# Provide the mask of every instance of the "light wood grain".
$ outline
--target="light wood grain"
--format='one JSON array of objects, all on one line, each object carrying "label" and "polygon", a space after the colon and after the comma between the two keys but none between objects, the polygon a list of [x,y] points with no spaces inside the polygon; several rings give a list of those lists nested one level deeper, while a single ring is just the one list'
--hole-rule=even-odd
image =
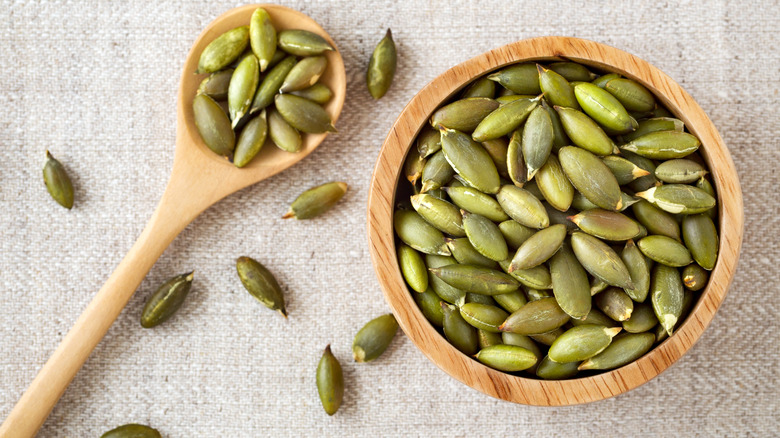
[{"label": "light wood grain", "polygon": [[[152,217],[139,238],[91,302],[33,381],[0,428],[0,437],[33,437],[73,378],[129,300],[133,293],[159,257],[177,235],[196,217],[207,208],[229,194],[283,171],[307,156],[323,141],[327,134],[304,134],[301,152],[289,154],[279,149],[269,141],[253,162],[243,169],[237,169],[234,165],[210,151],[201,140],[193,121],[192,100],[204,75],[194,75],[199,56],[208,43],[227,30],[249,24],[251,14],[258,7],[265,7],[277,29],[305,29],[323,36],[336,48],[335,43],[315,21],[298,11],[275,5],[248,5],[230,10],[210,23],[194,43],[185,63],[180,83],[177,108],[177,134],[173,170],[167,187]],[[343,61],[338,51],[330,51],[325,54],[328,60],[328,66],[320,81],[333,90],[334,96],[325,106],[335,123],[341,113],[346,93],[346,76]]]},{"label": "light wood grain", "polygon": [[[558,37],[542,37],[517,42],[485,53],[448,70],[422,89],[404,109],[391,129],[378,158],[370,188],[368,210],[368,235],[373,264],[386,298],[402,329],[424,354],[440,368],[463,383],[494,397],[518,403],[547,406],[569,405],[590,402],[615,396],[649,381],[674,363],[694,344],[712,320],[726,293],[737,264],[743,233],[742,195],[736,171],[727,148],[714,126],[694,99],[668,76],[642,59],[606,45],[574,38]],[[475,78],[506,65],[527,60],[547,60],[560,58],[569,59],[601,69],[620,73],[641,83],[654,92],[658,99],[684,121],[689,130],[702,141],[701,152],[711,169],[719,201],[720,253],[709,283],[691,314],[674,335],[637,361],[621,368],[595,376],[562,381],[545,381],[514,376],[489,368],[462,354],[431,326],[418,308],[405,284],[398,267],[392,221],[396,190],[403,161],[417,134],[437,107]]]}]

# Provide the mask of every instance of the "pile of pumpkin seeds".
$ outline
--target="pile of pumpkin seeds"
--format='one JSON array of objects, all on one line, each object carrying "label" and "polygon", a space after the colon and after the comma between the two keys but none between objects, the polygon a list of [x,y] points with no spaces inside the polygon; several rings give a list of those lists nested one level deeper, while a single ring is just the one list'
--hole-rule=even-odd
[{"label": "pile of pumpkin seeds", "polygon": [[319,81],[329,65],[324,53],[335,49],[321,36],[305,30],[289,29],[278,32],[266,10],[259,8],[254,11],[249,24],[228,31],[213,40],[200,55],[197,74],[209,73],[203,80],[193,101],[194,120],[202,140],[214,152],[229,159],[238,167],[245,167],[260,151],[268,138],[282,150],[293,153],[300,151],[302,144],[301,133],[316,133],[335,132],[330,115],[322,106],[332,98],[333,92]]},{"label": "pile of pumpkin seeds", "polygon": [[694,304],[716,262],[718,247],[716,200],[705,162],[697,152],[701,142],[639,82],[613,74],[597,75],[583,65],[571,62],[545,64],[519,63],[473,81],[461,94],[435,111],[408,154],[401,174],[411,184],[400,184],[394,220],[400,269],[423,315],[460,351],[495,369],[547,379],[567,379],[591,370],[610,370],[637,360],[678,328]]}]

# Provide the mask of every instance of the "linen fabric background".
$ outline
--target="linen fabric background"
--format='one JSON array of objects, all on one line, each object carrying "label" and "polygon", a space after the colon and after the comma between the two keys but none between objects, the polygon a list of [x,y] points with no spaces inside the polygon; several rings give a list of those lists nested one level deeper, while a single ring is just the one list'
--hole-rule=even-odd
[{"label": "linen fabric background", "polygon": [[[284,4],[314,17],[336,40],[348,70],[347,101],[334,134],[312,155],[288,171],[239,192],[210,208],[181,234],[159,260],[41,429],[41,437],[93,437],[129,421],[153,425],[166,437],[337,436],[775,436],[780,428],[778,377],[778,276],[780,212],[777,201],[780,123],[778,111],[780,9],[776,1],[647,2],[463,1],[340,1],[289,1]],[[583,406],[544,408],[516,405],[493,399],[455,381],[426,359],[401,332],[376,363],[355,365],[351,358],[351,338],[366,321],[389,311],[372,269],[366,237],[366,201],[372,170],[380,147],[395,118],[419,89],[445,70],[483,52],[520,39],[546,35],[575,36],[605,43],[643,57],[678,81],[704,108],[728,144],[740,175],[745,203],[745,238],[738,272],[722,307],[698,343],[681,360],[653,381],[624,395]],[[239,4],[234,1],[84,1],[46,2],[0,0],[0,230],[0,418],[5,418],[33,377],[141,232],[166,185],[173,158],[179,72],[193,40],[213,18]],[[138,319],[145,299],[165,278],[194,269],[195,278],[189,300],[171,321],[153,330],[141,329]],[[253,256],[275,273],[287,295],[289,321],[262,306],[242,289],[233,262],[241,255]],[[336,209],[312,221],[280,220],[289,203],[304,189],[335,179],[349,183],[350,191]],[[389,26],[400,52],[396,80],[380,102],[370,98],[363,79],[370,54]],[[322,412],[315,385],[315,370],[323,349],[329,342],[343,366],[347,388],[343,408],[332,418]],[[48,197],[40,173],[47,148],[64,163],[77,189],[75,209],[66,212]]]}]

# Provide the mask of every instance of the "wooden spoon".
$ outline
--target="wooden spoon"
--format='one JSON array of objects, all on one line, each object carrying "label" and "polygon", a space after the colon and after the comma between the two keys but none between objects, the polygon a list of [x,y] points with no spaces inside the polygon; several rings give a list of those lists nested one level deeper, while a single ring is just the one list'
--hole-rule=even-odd
[{"label": "wooden spoon", "polygon": [[[194,74],[202,50],[215,38],[226,31],[249,23],[251,15],[258,6],[268,11],[277,29],[305,29],[321,35],[335,48],[335,43],[315,21],[298,11],[275,5],[250,5],[229,10],[209,24],[195,42],[186,60],[181,78],[178,100],[177,134],[173,168],[168,185],[153,215],[137,241],[87,307],[15,406],[0,428],[0,437],[30,437],[34,436],[75,375],[112,324],[156,261],[177,235],[204,210],[227,195],[281,172],[307,156],[324,140],[327,134],[304,134],[301,152],[287,153],[270,144],[266,144],[260,154],[246,167],[241,169],[210,151],[201,140],[193,121],[192,101],[203,76]],[[328,68],[320,80],[333,91],[334,96],[325,107],[335,123],[342,109],[346,92],[346,76],[343,61],[338,51],[329,51],[324,54],[328,60]]]}]

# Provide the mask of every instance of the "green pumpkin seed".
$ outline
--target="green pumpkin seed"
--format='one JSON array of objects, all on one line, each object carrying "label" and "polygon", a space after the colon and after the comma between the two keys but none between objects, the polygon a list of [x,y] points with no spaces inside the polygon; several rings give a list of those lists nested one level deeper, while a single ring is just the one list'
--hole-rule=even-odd
[{"label": "green pumpkin seed", "polygon": [[524,370],[529,368],[536,364],[537,358],[534,353],[524,348],[512,345],[496,345],[490,347],[484,348],[477,353],[475,357],[479,362],[498,370],[508,372],[515,372]]},{"label": "green pumpkin seed", "polygon": [[640,121],[635,131],[627,134],[622,135],[623,141],[627,143],[632,141],[648,133],[662,131],[671,131],[684,132],[684,123],[679,119],[668,117],[657,117]]},{"label": "green pumpkin seed", "polygon": [[262,111],[259,115],[250,120],[242,130],[237,142],[233,161],[235,166],[241,168],[249,164],[254,157],[259,153],[265,142],[268,131],[268,126],[266,118],[266,112]]},{"label": "green pumpkin seed", "polygon": [[679,225],[672,215],[666,212],[644,200],[642,200],[632,206],[632,210],[634,215],[641,224],[646,227],[650,234],[664,235],[679,241],[681,237]]},{"label": "green pumpkin seed", "polygon": [[566,227],[562,225],[553,225],[537,232],[523,243],[516,252],[509,267],[509,272],[511,273],[516,270],[526,270],[539,265],[545,262],[557,252],[563,243],[566,236]]},{"label": "green pumpkin seed", "polygon": [[253,55],[248,55],[240,62],[231,78],[228,91],[228,100],[229,112],[232,123],[232,127],[235,128],[243,116],[248,113],[254,97],[259,81],[259,68],[257,60]]},{"label": "green pumpkin seed", "polygon": [[634,243],[633,240],[629,240],[621,253],[621,257],[630,274],[631,280],[634,285],[634,288],[625,288],[625,292],[636,302],[644,302],[649,291],[650,281],[650,266],[644,256]]},{"label": "green pumpkin seed", "polygon": [[535,230],[529,227],[522,225],[512,219],[501,222],[498,226],[505,240],[510,248],[514,250],[518,248],[529,238],[535,233]]},{"label": "green pumpkin seed", "polygon": [[476,354],[479,348],[479,343],[477,329],[472,326],[465,321],[456,307],[445,303],[441,304],[444,316],[443,321],[443,329],[445,336],[450,343],[463,353],[470,356]]},{"label": "green pumpkin seed", "polygon": [[605,240],[618,241],[625,241],[636,237],[641,234],[641,226],[637,222],[621,213],[596,208],[584,211],[568,218],[583,231],[591,235]]},{"label": "green pumpkin seed", "polygon": [[500,336],[503,344],[507,345],[511,345],[524,348],[532,353],[537,358],[537,363],[527,369],[531,373],[536,373],[538,362],[544,357],[538,345],[532,339],[527,336],[508,332],[502,332]]},{"label": "green pumpkin seed", "polygon": [[637,179],[650,174],[650,172],[639,167],[632,162],[622,157],[611,155],[603,158],[602,160],[607,166],[616,178],[619,185],[625,185]]},{"label": "green pumpkin seed", "polygon": [[706,286],[708,280],[709,274],[704,268],[696,264],[692,264],[684,267],[682,274],[682,280],[686,288],[693,291],[698,291],[702,289]]},{"label": "green pumpkin seed", "polygon": [[615,73],[610,73],[612,74],[607,74],[600,76],[592,81],[591,83],[601,88],[604,88],[607,82],[611,81],[612,79],[616,79],[621,77],[620,75]]},{"label": "green pumpkin seed", "polygon": [[582,232],[574,232],[571,237],[571,242],[573,251],[577,259],[588,272],[592,275],[611,285],[623,288],[634,288],[629,272],[625,265],[618,255],[606,244],[597,238]]},{"label": "green pumpkin seed", "polygon": [[402,274],[408,285],[417,292],[424,293],[428,288],[428,273],[422,256],[415,250],[408,246],[400,243],[397,250],[398,259]]},{"label": "green pumpkin seed", "polygon": [[483,216],[495,222],[508,220],[509,218],[495,199],[483,193],[476,189],[468,187],[445,187],[445,191],[455,205],[466,211]]},{"label": "green pumpkin seed", "polygon": [[682,223],[682,232],[683,240],[691,255],[698,265],[707,270],[713,270],[717,259],[719,242],[717,230],[711,218],[705,214],[684,216]]},{"label": "green pumpkin seed", "polygon": [[184,302],[190,290],[193,277],[193,272],[180,275],[168,280],[159,287],[155,293],[150,296],[147,300],[142,313],[140,321],[143,328],[152,328],[168,320],[181,306]]},{"label": "green pumpkin seed", "polygon": [[511,259],[507,259],[498,263],[504,271],[508,273],[522,284],[530,288],[539,289],[552,289],[551,276],[549,270],[545,265],[541,265],[525,270],[517,269],[509,273],[508,271],[511,263]]},{"label": "green pumpkin seed", "polygon": [[[526,297],[529,302],[536,301],[545,298],[552,298],[555,296],[551,290],[540,290],[534,289],[529,287],[526,291]],[[544,264],[539,266],[545,266]]]},{"label": "green pumpkin seed", "polygon": [[481,145],[461,132],[449,129],[442,129],[441,134],[442,151],[451,167],[473,187],[483,192],[492,194],[497,193],[500,187],[500,179],[496,168],[490,156]]},{"label": "green pumpkin seed", "polygon": [[564,172],[557,157],[552,154],[539,171],[536,178],[537,186],[542,193],[546,201],[554,208],[559,211],[566,211],[571,207],[574,197],[575,192],[573,187]]},{"label": "green pumpkin seed", "polygon": [[59,204],[67,209],[71,209],[74,203],[74,190],[70,179],[61,163],[57,160],[46,150],[46,162],[43,169],[43,177],[47,190],[53,199]]},{"label": "green pumpkin seed", "polygon": [[562,76],[568,81],[582,81],[586,82],[594,79],[597,76],[591,72],[583,65],[573,62],[556,62],[549,65],[549,69],[554,71]]},{"label": "green pumpkin seed", "polygon": [[546,333],[556,329],[564,325],[571,318],[559,306],[554,298],[543,298],[538,300],[529,302],[516,311],[511,314],[499,328],[502,331],[526,335],[533,335]]},{"label": "green pumpkin seed", "polygon": [[546,163],[552,149],[553,141],[553,133],[552,122],[547,112],[544,108],[537,106],[529,115],[522,131],[522,141],[521,141],[523,157],[527,167],[527,180],[532,179],[539,169]]},{"label": "green pumpkin seed", "polygon": [[396,70],[397,58],[396,46],[393,40],[391,31],[388,29],[385,36],[379,43],[374,50],[370,59],[366,77],[367,86],[370,94],[375,99],[379,99],[384,96],[390,87]]},{"label": "green pumpkin seed", "polygon": [[593,209],[598,209],[599,207],[590,201],[583,195],[579,192],[575,192],[573,198],[571,207],[578,211],[582,212]]},{"label": "green pumpkin seed", "polygon": [[488,153],[493,161],[500,176],[506,178],[510,178],[508,171],[508,166],[507,162],[508,154],[508,142],[505,137],[487,141],[481,144]]},{"label": "green pumpkin seed", "polygon": [[[448,284],[438,277],[429,271],[429,285],[436,295],[448,303],[459,306],[465,303],[466,292],[456,288]],[[426,266],[429,268],[438,268],[455,264],[458,262],[452,257],[437,255],[425,255]]]},{"label": "green pumpkin seed", "polygon": [[352,345],[353,357],[356,362],[369,362],[381,356],[391,343],[398,329],[398,324],[395,318],[392,314],[387,314],[378,317],[367,323],[364,327],[359,330],[354,339]]},{"label": "green pumpkin seed", "polygon": [[650,350],[655,342],[655,335],[651,333],[639,333],[635,334],[628,334],[622,335],[614,340],[604,351],[597,355],[588,359],[579,366],[579,370],[606,370],[621,367],[638,359]]},{"label": "green pumpkin seed", "polygon": [[507,104],[514,101],[521,99],[532,99],[538,96],[533,95],[525,95],[510,94],[506,95],[502,95],[494,99],[501,105]]},{"label": "green pumpkin seed", "polygon": [[491,296],[478,294],[469,292],[466,295],[465,303],[475,303],[494,306],[497,306],[497,304]]},{"label": "green pumpkin seed", "polygon": [[504,136],[518,128],[538,105],[541,98],[541,96],[531,99],[519,99],[500,106],[485,117],[474,130],[472,136],[475,141],[482,142]]},{"label": "green pumpkin seed", "polygon": [[422,132],[417,136],[417,147],[420,157],[427,157],[437,152],[441,149],[441,133],[427,125],[422,128]]},{"label": "green pumpkin seed", "polygon": [[437,198],[428,194],[419,194],[411,197],[411,202],[414,209],[429,223],[443,232],[452,236],[461,237],[466,235],[463,226],[462,217],[459,209],[450,203]]},{"label": "green pumpkin seed", "polygon": [[319,105],[307,99],[301,97],[288,94],[280,94],[275,97],[276,108],[282,116],[291,126],[300,131],[309,133],[337,132],[332,123],[330,115]]},{"label": "green pumpkin seed", "polygon": [[614,327],[618,324],[602,312],[596,308],[591,308],[590,312],[584,318],[580,319],[571,319],[572,326],[593,325],[598,325],[606,327]]},{"label": "green pumpkin seed", "polygon": [[295,56],[288,56],[281,61],[270,70],[259,84],[250,109],[250,115],[265,108],[273,103],[275,97],[279,91],[287,75],[297,63]]},{"label": "green pumpkin seed", "polygon": [[687,248],[678,241],[666,236],[656,235],[650,235],[638,241],[637,245],[644,255],[652,260],[665,265],[673,267],[680,267],[688,265],[692,262],[691,254]]},{"label": "green pumpkin seed", "polygon": [[558,328],[552,331],[540,334],[533,335],[529,335],[530,338],[536,342],[547,346],[551,346],[557,338],[561,336],[565,331],[563,328]]},{"label": "green pumpkin seed", "polygon": [[572,144],[566,133],[557,111],[553,108],[543,99],[542,102],[542,107],[547,111],[552,123],[553,133],[553,151],[557,153],[559,149],[567,145]]},{"label": "green pumpkin seed", "polygon": [[333,97],[333,92],[325,85],[321,83],[317,83],[309,87],[301,90],[291,92],[291,94],[303,97],[321,105],[323,105],[329,101]]},{"label": "green pumpkin seed", "polygon": [[198,93],[206,94],[216,100],[222,100],[227,99],[230,80],[234,71],[233,69],[228,69],[213,73],[204,79],[198,87]]},{"label": "green pumpkin seed", "polygon": [[285,151],[294,153],[299,152],[302,146],[302,141],[300,133],[294,128],[288,124],[275,108],[270,108],[267,115],[268,131],[268,135],[276,146]]},{"label": "green pumpkin seed", "polygon": [[462,92],[461,99],[478,97],[493,98],[495,95],[495,83],[487,78],[483,77],[475,80]]},{"label": "green pumpkin seed", "polygon": [[575,97],[573,88],[564,77],[552,70],[547,69],[537,64],[537,68],[539,75],[540,87],[546,98],[552,105],[571,108],[578,109],[579,105]]},{"label": "green pumpkin seed", "polygon": [[412,294],[415,301],[425,317],[430,323],[436,327],[443,327],[443,314],[440,302],[441,302],[439,296],[429,288],[425,292]]},{"label": "green pumpkin seed", "polygon": [[479,348],[481,349],[489,347],[496,345],[501,345],[502,341],[501,334],[489,332],[484,330],[478,330],[478,338]]},{"label": "green pumpkin seed", "polygon": [[518,129],[512,133],[507,151],[507,172],[510,179],[516,186],[521,187],[528,181],[528,175],[524,157],[522,151],[522,129]]},{"label": "green pumpkin seed", "polygon": [[[307,190],[297,197],[292,203],[288,212],[282,217],[283,219],[294,218],[301,220],[313,218],[322,214],[329,210],[346,194],[348,186],[343,182],[331,182]],[[396,229],[399,234],[401,233]]]},{"label": "green pumpkin seed", "polygon": [[157,430],[145,425],[135,424],[125,424],[102,434],[100,438],[161,438],[162,436]]},{"label": "green pumpkin seed", "polygon": [[278,311],[281,315],[287,318],[283,293],[277,281],[271,272],[261,264],[255,260],[248,257],[239,257],[236,262],[236,267],[239,278],[247,291],[265,306],[272,310]]},{"label": "green pumpkin seed", "polygon": [[[443,151],[439,151],[432,155],[427,161],[422,170],[422,187],[421,192],[424,193],[430,190],[438,189],[452,178],[455,173],[446,158]],[[457,203],[453,197],[453,201]]]},{"label": "green pumpkin seed", "polygon": [[513,65],[488,76],[487,78],[498,83],[507,89],[517,94],[525,94],[538,95],[541,91],[537,69],[534,63],[526,63]]},{"label": "green pumpkin seed", "polygon": [[427,222],[416,212],[399,210],[394,213],[394,226],[396,233],[402,241],[411,247],[419,251],[427,254],[450,255],[442,233]]},{"label": "green pumpkin seed", "polygon": [[624,78],[616,78],[608,82],[604,85],[604,89],[613,95],[627,110],[640,112],[645,111],[653,111],[655,107],[655,100],[651,92],[635,81]]},{"label": "green pumpkin seed", "polygon": [[558,113],[565,132],[574,144],[596,155],[607,155],[612,154],[616,147],[612,140],[609,137],[593,120],[583,113],[575,109],[566,107],[556,106],[555,109]]},{"label": "green pumpkin seed", "polygon": [[548,214],[541,202],[529,192],[519,187],[508,185],[503,185],[497,195],[497,199],[500,205],[507,214],[513,219],[519,223],[528,227],[540,229],[548,227],[550,223]]},{"label": "green pumpkin seed", "polygon": [[674,327],[680,319],[682,312],[684,292],[680,274],[677,269],[663,264],[655,265],[653,272],[650,291],[653,309],[657,318],[669,336],[672,335]]},{"label": "green pumpkin seed", "polygon": [[458,239],[446,239],[447,245],[454,258],[455,258],[459,264],[481,266],[493,269],[498,269],[498,263],[484,256],[477,251],[469,241],[467,238],[460,238]]},{"label": "green pumpkin seed", "polygon": [[649,303],[639,303],[634,305],[633,311],[630,318],[622,322],[623,330],[629,333],[640,333],[649,331],[658,324],[658,322],[651,304]]},{"label": "green pumpkin seed", "polygon": [[506,310],[511,313],[517,310],[528,302],[523,292],[518,291],[509,293],[492,296],[496,303]]},{"label": "green pumpkin seed", "polygon": [[284,51],[292,55],[301,56],[306,56],[319,55],[327,51],[332,51],[335,49],[323,37],[315,33],[299,29],[279,31],[278,40],[278,45]]},{"label": "green pumpkin seed", "polygon": [[629,207],[640,201],[641,200],[632,196],[631,196],[624,192],[621,192],[621,202],[622,206],[621,207],[618,211],[624,211]]},{"label": "green pumpkin seed", "polygon": [[686,159],[676,159],[663,162],[656,169],[655,174],[657,178],[664,182],[671,183],[691,183],[695,182],[708,173],[706,169],[697,162]]},{"label": "green pumpkin seed", "polygon": [[620,155],[627,160],[632,162],[638,167],[648,172],[649,174],[638,178],[627,185],[635,192],[640,192],[661,184],[657,179],[654,174],[656,167],[653,161],[635,154],[629,151],[623,150]]},{"label": "green pumpkin seed", "polygon": [[461,210],[463,217],[463,229],[470,242],[479,253],[492,260],[499,261],[506,259],[508,256],[508,248],[498,226],[493,222],[483,216],[471,213]]},{"label": "green pumpkin seed", "polygon": [[319,79],[325,71],[327,67],[327,58],[321,55],[303,58],[292,68],[285,78],[283,83],[280,88],[280,92],[285,93],[302,90],[314,85]]},{"label": "green pumpkin seed", "polygon": [[714,198],[703,190],[692,186],[680,184],[668,184],[654,187],[644,192],[637,193],[636,196],[643,198],[663,210],[670,213],[695,214],[705,212],[715,206],[716,202]]},{"label": "green pumpkin seed", "polygon": [[577,374],[580,362],[560,363],[555,362],[550,359],[549,356],[545,356],[538,365],[536,372],[536,375],[540,378],[547,380],[564,380],[573,377]]},{"label": "green pumpkin seed", "polygon": [[480,123],[484,118],[499,107],[499,103],[493,99],[487,98],[467,98],[458,100],[439,109],[433,114],[430,120],[431,126],[440,130],[444,128],[465,132],[472,132]]},{"label": "green pumpkin seed", "polygon": [[616,321],[627,321],[631,316],[634,309],[634,305],[632,300],[621,288],[611,287],[596,295],[594,301],[597,307],[609,317]]},{"label": "green pumpkin seed", "polygon": [[594,296],[599,293],[610,287],[610,285],[597,277],[592,277],[590,284],[590,296]]},{"label": "green pumpkin seed", "polygon": [[235,144],[235,135],[230,120],[219,104],[210,97],[204,94],[197,94],[193,101],[193,108],[194,122],[203,141],[207,147],[220,156],[231,157]]},{"label": "green pumpkin seed", "polygon": [[548,355],[551,360],[560,363],[576,362],[585,360],[598,354],[605,350],[611,343],[613,337],[623,329],[619,327],[610,328],[596,325],[584,325],[569,329],[556,339],[551,346]]},{"label": "green pumpkin seed", "polygon": [[635,139],[630,142],[620,146],[620,149],[630,151],[646,158],[659,160],[665,160],[677,158],[682,158],[697,151],[701,143],[698,138],[686,132],[668,131],[658,131],[649,133]]},{"label": "green pumpkin seed", "polygon": [[558,157],[563,170],[575,188],[590,201],[600,207],[607,210],[620,210],[622,206],[622,195],[617,181],[607,166],[595,155],[583,149],[572,147],[563,147],[559,152]]},{"label": "green pumpkin seed", "polygon": [[277,43],[277,32],[271,21],[271,18],[267,11],[261,8],[257,8],[253,13],[250,20],[249,32],[251,48],[259,63],[259,67],[261,72],[265,71],[273,59],[276,51]]},{"label": "green pumpkin seed", "polygon": [[339,362],[332,353],[329,344],[325,349],[318,365],[316,375],[316,382],[319,396],[323,407],[326,413],[331,416],[335,414],[342,403],[344,390],[344,382],[342,369]]},{"label": "green pumpkin seed", "polygon": [[467,303],[460,307],[460,312],[465,321],[478,329],[493,333],[499,333],[498,327],[505,321],[509,314],[501,308],[491,305],[476,303]]},{"label": "green pumpkin seed", "polygon": [[576,319],[580,319],[588,315],[591,309],[591,296],[587,273],[575,257],[569,245],[564,245],[551,259],[549,263],[554,296],[561,309],[568,315]]},{"label": "green pumpkin seed", "polygon": [[521,188],[527,191],[539,200],[544,202],[544,196],[537,186],[536,180],[532,180],[523,184]]},{"label": "green pumpkin seed", "polygon": [[627,133],[633,131],[638,127],[638,123],[629,114],[620,102],[608,92],[593,84],[589,83],[579,83],[574,88],[574,95],[585,113],[603,127],[613,132],[620,133]]},{"label": "green pumpkin seed", "polygon": [[229,65],[243,53],[249,42],[249,26],[241,26],[224,33],[209,43],[200,56],[196,74],[211,73],[221,70]]},{"label": "green pumpkin seed", "polygon": [[[695,186],[700,189],[704,191],[708,194],[714,198],[716,198],[716,194],[714,189],[712,185],[706,178],[702,177],[696,182]],[[716,220],[717,218],[717,209],[713,208],[705,212],[711,219]]]},{"label": "green pumpkin seed", "polygon": [[437,268],[429,268],[429,271],[446,283],[456,288],[469,292],[487,295],[494,295],[516,291],[519,287],[519,283],[509,275],[499,271],[478,266],[454,264]]}]

